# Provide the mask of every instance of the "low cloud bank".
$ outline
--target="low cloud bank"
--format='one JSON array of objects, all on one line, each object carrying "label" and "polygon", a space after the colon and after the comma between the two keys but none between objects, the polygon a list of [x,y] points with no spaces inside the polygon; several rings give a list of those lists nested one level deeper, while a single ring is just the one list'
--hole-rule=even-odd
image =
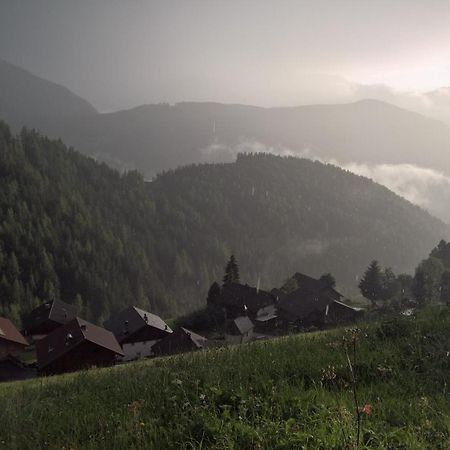
[{"label": "low cloud bank", "polygon": [[336,160],[317,157],[307,148],[297,152],[283,146],[267,146],[259,141],[242,139],[238,144],[231,146],[217,141],[202,150],[204,160],[210,162],[230,162],[234,161],[238,153],[267,153],[284,156],[293,156],[306,158],[332,164],[359,175],[369,178],[378,183],[383,185],[412,203],[422,207],[445,222],[450,223],[450,177],[435,170],[410,164],[378,164],[342,163]]},{"label": "low cloud bank", "polygon": [[377,164],[373,165],[352,163],[343,165],[334,161],[333,163],[356,174],[364,176],[373,180],[385,186],[394,192],[413,203],[422,207],[427,210],[432,214],[450,224],[450,177],[432,169],[417,166],[410,164]]}]

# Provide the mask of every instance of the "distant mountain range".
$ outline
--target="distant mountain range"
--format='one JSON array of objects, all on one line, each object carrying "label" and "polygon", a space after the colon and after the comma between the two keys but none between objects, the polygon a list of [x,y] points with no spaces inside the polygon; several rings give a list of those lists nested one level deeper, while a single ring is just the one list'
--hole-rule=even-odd
[{"label": "distant mountain range", "polygon": [[[447,207],[450,196],[450,127],[439,121],[377,100],[364,100],[347,104],[270,108],[212,103],[190,103],[147,105],[111,113],[100,113],[90,104],[63,87],[37,77],[0,59],[0,116],[17,131],[24,125],[37,128],[47,135],[61,139],[78,150],[121,170],[137,168],[149,180],[162,171],[193,163],[234,161],[238,152],[264,152],[276,154],[302,156],[335,164],[359,174],[370,177],[450,223],[450,212]],[[447,99],[447,90],[443,89],[428,94],[436,101]]]},{"label": "distant mountain range", "polygon": [[268,155],[238,155],[236,162],[194,165],[167,172],[146,183],[137,172],[119,173],[77,152],[68,150],[61,142],[47,139],[34,132],[24,132],[15,138],[5,124],[0,123],[0,314],[17,317],[45,299],[60,298],[79,307],[84,317],[100,322],[112,312],[132,303],[168,317],[203,306],[208,288],[214,280],[220,281],[227,258],[234,252],[239,262],[242,281],[265,288],[279,286],[296,270],[315,276],[331,271],[344,293],[355,293],[359,276],[374,257],[397,272],[411,271],[441,239],[449,239],[450,230],[447,225],[378,184],[334,166],[299,158]]},{"label": "distant mountain range", "polygon": [[432,168],[450,174],[450,127],[436,120],[375,100],[365,100],[349,104],[269,108],[211,103],[180,103],[172,106],[165,104],[140,106],[129,110],[100,114],[87,102],[65,88],[37,77],[0,59],[0,117],[16,129],[23,126],[36,127],[49,136],[60,138],[80,151],[97,157],[119,167],[135,167],[149,177],[161,171],[191,163],[210,161],[230,161],[239,150],[254,150],[334,159],[342,163],[386,163],[390,164],[409,163]]}]

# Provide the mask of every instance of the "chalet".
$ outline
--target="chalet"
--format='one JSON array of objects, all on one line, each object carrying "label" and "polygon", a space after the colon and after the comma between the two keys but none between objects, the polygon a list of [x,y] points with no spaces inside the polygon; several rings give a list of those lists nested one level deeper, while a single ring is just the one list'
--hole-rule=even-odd
[{"label": "chalet", "polygon": [[180,327],[171,334],[156,343],[153,347],[154,354],[158,356],[175,354],[203,349],[207,344],[207,339],[185,328]]},{"label": "chalet", "polygon": [[254,325],[250,319],[246,316],[239,316],[238,318],[232,319],[227,323],[226,332],[226,341],[231,344],[240,344],[251,341],[254,336]]},{"label": "chalet", "polygon": [[28,365],[24,363],[18,359],[12,356],[7,356],[7,357],[0,359],[0,382],[23,380],[33,378],[36,376],[36,368],[32,366]]},{"label": "chalet", "polygon": [[233,283],[223,287],[221,294],[216,303],[225,309],[227,319],[233,319],[237,317],[247,315],[253,319],[261,308],[274,304],[276,300],[270,293],[250,286],[237,283]]},{"label": "chalet", "polygon": [[13,324],[10,320],[0,317],[0,360],[9,356],[18,357],[24,350],[28,343],[22,335]]},{"label": "chalet", "polygon": [[320,327],[327,325],[342,323],[348,323],[357,319],[361,314],[361,310],[357,308],[353,308],[340,301],[333,299],[334,295],[330,295],[335,290],[324,289],[314,292],[298,287],[298,289],[281,297],[277,304],[278,315],[284,323],[293,323],[301,327],[307,327],[311,326]]},{"label": "chalet", "polygon": [[109,331],[79,318],[74,319],[56,329],[45,337],[36,342],[36,348],[39,373],[47,375],[75,371],[95,366],[105,366],[114,364],[118,356],[124,356],[121,348],[113,334]]},{"label": "chalet", "polygon": [[173,332],[164,321],[158,316],[138,308],[132,306],[112,316],[109,320],[104,323],[104,327],[112,332],[123,349],[124,354],[123,361],[127,361],[141,357],[150,356],[153,354],[152,349],[155,343],[171,334]]},{"label": "chalet", "polygon": [[54,300],[42,304],[31,312],[25,320],[24,323],[24,331],[26,335],[31,337],[36,340],[45,336],[61,326],[67,323],[75,318],[77,314],[77,310],[75,306],[63,302],[59,300]]}]

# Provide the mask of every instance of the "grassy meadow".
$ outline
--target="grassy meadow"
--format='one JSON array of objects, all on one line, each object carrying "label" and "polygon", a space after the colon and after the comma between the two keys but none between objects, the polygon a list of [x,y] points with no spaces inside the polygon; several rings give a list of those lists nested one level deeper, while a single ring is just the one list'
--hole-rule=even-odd
[{"label": "grassy meadow", "polygon": [[[294,449],[351,449],[357,446],[357,417],[360,417],[360,449],[450,449],[450,310],[443,306],[422,311],[417,317],[403,318],[361,326],[359,334],[341,330],[298,335],[233,347],[137,362],[106,369],[97,369],[66,375],[0,385],[0,448],[17,449],[202,449],[271,450]],[[354,387],[360,412],[356,412]],[[356,379],[354,384],[348,357]]]}]

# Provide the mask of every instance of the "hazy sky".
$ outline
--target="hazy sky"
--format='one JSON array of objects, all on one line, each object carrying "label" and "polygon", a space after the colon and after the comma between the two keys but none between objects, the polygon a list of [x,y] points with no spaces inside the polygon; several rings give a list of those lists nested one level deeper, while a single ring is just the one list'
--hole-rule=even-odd
[{"label": "hazy sky", "polygon": [[88,100],[101,110],[113,110],[145,103],[207,100],[265,105],[288,105],[337,99],[350,87],[345,80],[365,84],[386,84],[397,89],[426,90],[450,85],[450,1],[444,0],[327,0],[226,0],[222,1],[166,0],[0,0],[0,57],[29,70],[38,75],[64,85]]}]

